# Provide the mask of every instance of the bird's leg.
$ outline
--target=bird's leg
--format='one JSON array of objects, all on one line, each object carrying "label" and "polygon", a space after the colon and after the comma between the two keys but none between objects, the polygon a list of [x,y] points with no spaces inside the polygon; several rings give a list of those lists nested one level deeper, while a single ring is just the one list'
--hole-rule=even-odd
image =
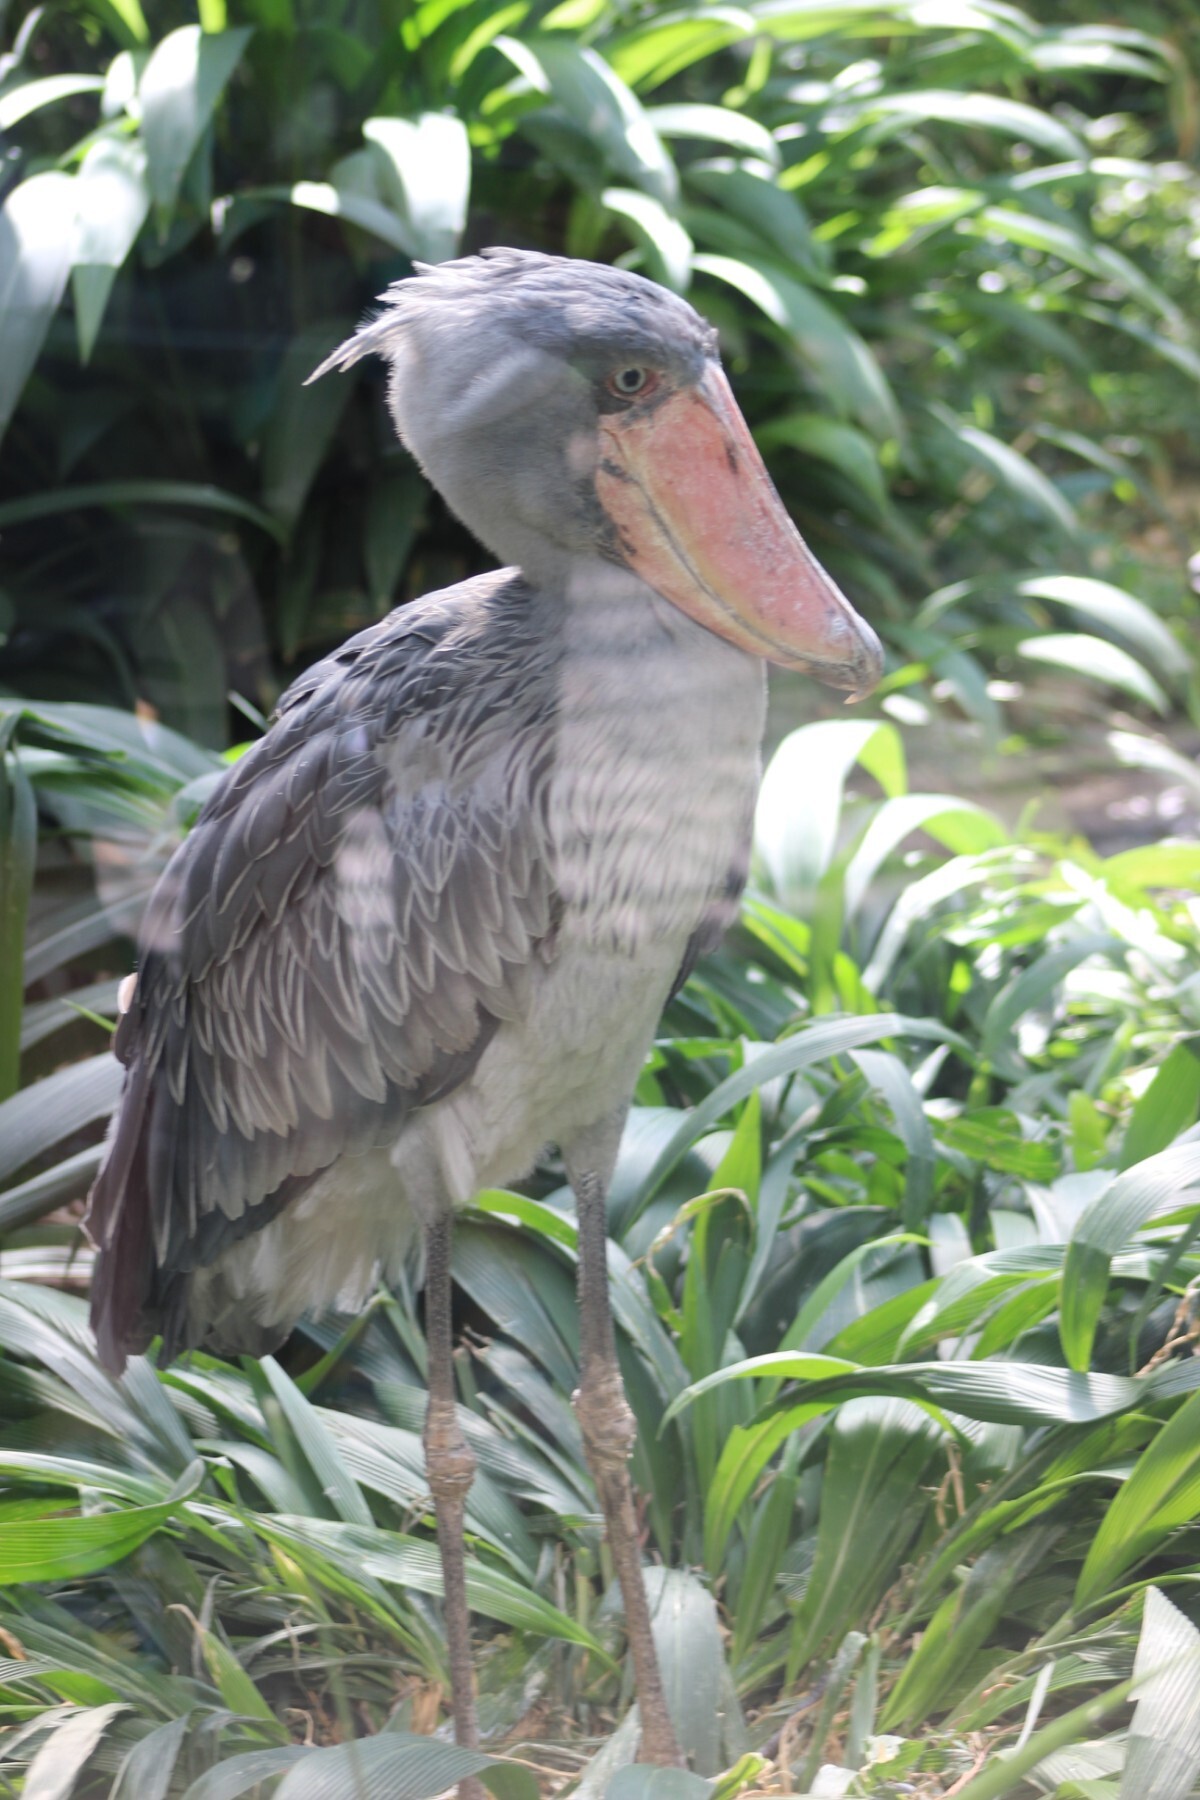
[{"label": "bird's leg", "polygon": [[[440,1214],[426,1230],[426,1318],[428,1399],[423,1438],[427,1476],[434,1503],[444,1587],[444,1615],[451,1680],[451,1694],[456,1740],[460,1747],[478,1749],[478,1728],[475,1704],[465,1569],[464,1524],[466,1499],[475,1472],[475,1460],[458,1423],[452,1350],[451,1271],[452,1213]],[[460,1784],[460,1800],[486,1800],[481,1787],[472,1780]]]},{"label": "bird's leg", "polygon": [[605,1521],[607,1536],[623,1599],[628,1638],[633,1659],[641,1727],[640,1761],[661,1766],[684,1766],[667,1707],[650,1621],[628,1463],[637,1428],[625,1394],[617,1359],[608,1288],[605,1182],[591,1171],[571,1172],[580,1217],[578,1277],[581,1345],[581,1381],[573,1401],[582,1432],[587,1463],[594,1480]]}]

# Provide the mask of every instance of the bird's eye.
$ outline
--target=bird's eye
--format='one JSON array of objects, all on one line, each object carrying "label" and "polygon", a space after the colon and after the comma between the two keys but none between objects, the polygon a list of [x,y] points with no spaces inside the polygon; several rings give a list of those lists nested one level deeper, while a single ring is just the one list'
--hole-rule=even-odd
[{"label": "bird's eye", "polygon": [[647,392],[656,384],[656,377],[652,371],[642,366],[632,365],[614,371],[609,377],[606,384],[610,392],[621,398],[632,398]]}]

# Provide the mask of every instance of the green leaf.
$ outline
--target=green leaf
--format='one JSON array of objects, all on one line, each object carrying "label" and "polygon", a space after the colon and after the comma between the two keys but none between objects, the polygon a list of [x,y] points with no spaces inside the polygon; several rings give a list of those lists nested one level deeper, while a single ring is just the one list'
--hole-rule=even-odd
[{"label": "green leaf", "polygon": [[1164,717],[1170,710],[1170,703],[1159,684],[1138,661],[1126,651],[1106,640],[1080,633],[1048,634],[1021,641],[1017,647],[1018,653],[1028,660],[1052,665],[1130,694]]},{"label": "green leaf", "polygon": [[703,5],[649,15],[630,30],[615,37],[607,46],[607,56],[615,72],[626,82],[634,86],[655,87],[733,43],[756,35],[756,23],[748,11],[725,5]]},{"label": "green leaf", "polygon": [[803,1025],[794,1035],[768,1049],[719,1084],[683,1118],[657,1156],[642,1186],[643,1201],[652,1195],[694,1142],[712,1125],[752,1091],[781,1076],[793,1074],[814,1064],[891,1036],[908,1035],[961,1044],[954,1034],[933,1021],[911,1019],[895,1013],[827,1019]]},{"label": "green leaf", "polygon": [[149,1730],[139,1739],[120,1764],[109,1800],[167,1800],[176,1764],[190,1724],[189,1714],[185,1714]]},{"label": "green leaf", "polygon": [[1064,160],[1087,155],[1082,141],[1063,123],[1047,111],[994,94],[974,92],[956,92],[945,88],[881,94],[856,107],[845,108],[857,125],[865,121],[890,120],[900,130],[912,123],[939,121],[996,132],[1035,145]]},{"label": "green leaf", "polygon": [[1076,537],[1079,527],[1075,513],[1053,482],[1032,462],[1018,450],[981,428],[958,418],[944,405],[935,401],[929,411],[957,441],[967,458],[990,473],[1029,514],[1039,517],[1067,536]]},{"label": "green leaf", "polygon": [[713,1792],[713,1782],[681,1769],[653,1768],[646,1765],[637,1765],[619,1769],[608,1786],[606,1800],[708,1800]]},{"label": "green leaf", "polygon": [[35,363],[67,282],[76,203],[74,179],[53,170],[33,175],[12,188],[0,210],[0,334],[5,348],[0,362],[0,436],[5,431]]},{"label": "green leaf", "polygon": [[291,338],[279,367],[276,404],[262,436],[262,491],[265,504],[289,531],[294,528],[353,391],[353,383],[340,380],[307,383],[312,372],[349,333],[349,321],[341,319],[306,327]]},{"label": "green leaf", "polygon": [[694,1575],[684,1570],[647,1568],[644,1572],[652,1629],[668,1708],[679,1742],[688,1744],[689,1757],[700,1775],[717,1773],[722,1763],[722,1675],[724,1656],[716,1605],[710,1590]]},{"label": "green leaf", "polygon": [[93,349],[116,273],[125,261],[145,221],[150,205],[145,148],[136,140],[105,136],[93,144],[84,156],[76,178],[77,211],[71,256],[73,293],[81,361],[87,362]]},{"label": "green leaf", "polygon": [[1190,1036],[1173,1046],[1151,1082],[1134,1107],[1120,1151],[1119,1168],[1125,1170],[1167,1149],[1182,1132],[1195,1123],[1200,1106],[1200,1037]]},{"label": "green leaf", "polygon": [[205,1472],[202,1462],[193,1462],[166,1500],[150,1505],[68,1517],[7,1522],[0,1536],[0,1587],[23,1583],[70,1580],[122,1560],[155,1533],[198,1488]]},{"label": "green leaf", "polygon": [[694,268],[737,289],[791,339],[813,374],[842,413],[856,417],[876,439],[898,438],[904,435],[895,399],[875,356],[863,339],[830,305],[781,269],[754,258],[703,254],[694,258]]},{"label": "green leaf", "polygon": [[1146,1592],[1142,1624],[1134,1664],[1137,1700],[1130,1728],[1120,1791],[1121,1800],[1180,1800],[1192,1791],[1200,1764],[1200,1631],[1153,1585]]},{"label": "green leaf", "polygon": [[496,47],[504,50],[522,71],[530,59],[541,72],[545,91],[551,94],[571,122],[583,132],[607,166],[645,190],[666,207],[673,207],[678,197],[678,179],[674,164],[639,100],[597,51],[567,41],[564,35],[545,34],[516,43],[507,37],[496,38]]},{"label": "green leaf", "polygon": [[847,866],[844,879],[844,906],[847,917],[854,917],[866,900],[869,887],[888,857],[912,832],[925,831],[954,854],[974,856],[1007,843],[1008,835],[1001,823],[984,807],[948,794],[903,794],[890,799],[878,808]]},{"label": "green leaf", "polygon": [[0,94],[0,132],[7,132],[22,120],[43,107],[83,93],[102,91],[105,85],[104,76],[81,74],[60,74],[25,81]]},{"label": "green leaf", "polygon": [[647,108],[647,117],[661,136],[704,140],[725,145],[776,167],[779,162],[779,149],[771,133],[756,120],[729,107],[705,104],[678,103]]},{"label": "green leaf", "polygon": [[775,892],[794,911],[809,913],[815,901],[817,885],[831,863],[837,845],[845,782],[856,763],[863,763],[869,751],[887,748],[892,754],[886,784],[890,794],[904,789],[903,748],[895,726],[876,720],[828,720],[806,725],[789,734],[771,757],[760,788],[755,817],[755,856],[765,867]]},{"label": "green leaf", "polygon": [[[1143,1401],[1144,1384],[1133,1379],[1081,1373],[1048,1366],[1012,1362],[970,1363],[911,1363],[861,1368],[841,1358],[810,1353],[770,1353],[737,1362],[692,1384],[671,1402],[663,1418],[667,1423],[702,1394],[731,1380],[774,1378],[801,1382],[798,1411],[807,1416],[856,1396],[907,1398],[983,1420],[1024,1425],[1089,1422],[1127,1410]],[[782,1416],[790,1404],[786,1396],[774,1404],[774,1411]]]},{"label": "green leaf", "polygon": [[[236,1800],[253,1790],[257,1796],[263,1782],[290,1769],[296,1764],[319,1753],[307,1746],[293,1744],[268,1749],[254,1750],[223,1760],[204,1773],[186,1789],[182,1800]],[[131,1795],[128,1800],[140,1800],[140,1796]]]},{"label": "green leaf", "polygon": [[1143,602],[1110,583],[1095,578],[1069,575],[1040,575],[1022,580],[1017,589],[1021,594],[1059,604],[1119,634],[1147,660],[1154,663],[1167,682],[1175,683],[1179,675],[1181,664],[1180,645],[1164,621]]},{"label": "green leaf", "polygon": [[926,1414],[906,1401],[866,1396],[843,1405],[831,1425],[813,1567],[796,1623],[804,1648],[793,1657],[799,1664],[841,1637],[852,1621],[868,1615],[899,1569],[927,1510],[920,1484],[942,1436]]},{"label": "green leaf", "polygon": [[690,282],[693,245],[687,231],[655,197],[640,190],[610,187],[602,190],[601,204],[625,225],[634,239],[645,251],[650,277],[679,292],[685,292]]},{"label": "green leaf", "polygon": [[488,1773],[504,1776],[504,1787],[496,1789],[512,1800],[536,1800],[537,1785],[530,1771],[520,1771],[519,1786],[509,1786],[518,1771],[511,1765],[506,1768],[484,1754],[408,1733],[382,1732],[375,1736],[317,1750],[294,1764],[275,1791],[275,1800],[365,1800],[372,1795],[381,1800],[432,1800],[468,1776],[481,1775],[489,1787]]},{"label": "green leaf", "polygon": [[363,136],[379,151],[385,173],[385,197],[405,224],[412,254],[430,262],[443,262],[457,254],[466,220],[471,176],[470,150],[465,123],[450,114],[429,112],[412,119],[388,117],[369,118],[363,125]]},{"label": "green leaf", "polygon": [[184,174],[252,34],[252,28],[240,27],[209,37],[196,25],[184,25],[169,33],[156,45],[142,75],[139,91],[149,187],[154,206],[164,227],[175,205]]},{"label": "green leaf", "polygon": [[[437,1546],[401,1533],[303,1517],[260,1515],[255,1522],[265,1538],[293,1549],[309,1546],[355,1576],[368,1575],[379,1581],[426,1594],[442,1595],[442,1570]],[[592,1634],[531,1591],[527,1584],[468,1557],[467,1592],[471,1608],[518,1629],[583,1645],[607,1663],[610,1659]]]},{"label": "green leaf", "polygon": [[1150,1221],[1190,1204],[1188,1198],[1200,1184],[1200,1144],[1181,1144],[1126,1169],[1081,1215],[1072,1233],[1063,1267],[1060,1294],[1060,1333],[1063,1349],[1072,1368],[1082,1370],[1089,1365],[1095,1333],[1107,1292],[1112,1258]]},{"label": "green leaf", "polygon": [[77,1130],[111,1114],[120,1092],[124,1073],[114,1057],[107,1052],[63,1068],[0,1103],[0,1180],[9,1176]]},{"label": "green leaf", "polygon": [[59,487],[0,504],[0,530],[10,526],[90,508],[151,505],[215,510],[248,520],[280,540],[284,529],[269,514],[235,494],[207,484],[145,479]]},{"label": "green leaf", "polygon": [[337,1445],[319,1414],[272,1356],[261,1358],[260,1366],[305,1459],[317,1480],[321,1491],[345,1522],[370,1527],[373,1523],[371,1512],[354,1477],[346,1467]]},{"label": "green leaf", "polygon": [[28,1767],[22,1788],[24,1800],[69,1800],[84,1765],[95,1750],[115,1717],[128,1709],[124,1703],[116,1702],[79,1711],[53,1729],[43,1741]]},{"label": "green leaf", "polygon": [[783,445],[836,467],[861,491],[870,506],[882,514],[888,507],[888,495],[875,446],[865,434],[852,427],[821,414],[796,412],[772,420],[755,434],[764,453]]},{"label": "green leaf", "polygon": [[1121,1582],[1127,1571],[1146,1557],[1180,1527],[1190,1523],[1200,1508],[1200,1393],[1193,1393],[1159,1430],[1109,1504],[1092,1541],[1075,1588],[1076,1610],[1094,1605]]}]

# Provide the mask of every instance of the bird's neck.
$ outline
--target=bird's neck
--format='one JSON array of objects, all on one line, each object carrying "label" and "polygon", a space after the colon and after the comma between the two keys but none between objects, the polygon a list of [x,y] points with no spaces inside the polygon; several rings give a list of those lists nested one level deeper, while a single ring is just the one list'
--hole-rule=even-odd
[{"label": "bird's neck", "polygon": [[706,630],[624,567],[594,556],[577,555],[559,565],[553,587],[531,582],[537,600],[555,613],[573,688],[592,691],[596,703],[611,704],[615,716],[644,711],[668,732],[681,711],[703,710],[717,733],[736,717],[735,735],[758,745],[765,717],[765,663]]}]

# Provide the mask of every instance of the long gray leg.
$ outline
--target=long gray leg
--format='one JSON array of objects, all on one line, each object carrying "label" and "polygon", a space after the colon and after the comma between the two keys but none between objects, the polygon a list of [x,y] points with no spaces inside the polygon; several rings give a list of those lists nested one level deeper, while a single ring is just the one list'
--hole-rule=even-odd
[{"label": "long gray leg", "polygon": [[650,1622],[628,1464],[637,1428],[620,1376],[610,1307],[607,1268],[606,1196],[621,1122],[616,1119],[565,1154],[579,1214],[578,1290],[580,1311],[581,1381],[573,1402],[580,1422],[588,1465],[597,1489],[613,1560],[622,1593],[641,1721],[640,1762],[664,1766],[684,1766],[666,1703]]},{"label": "long gray leg", "polygon": [[[466,1499],[474,1476],[475,1460],[458,1423],[452,1351],[451,1278],[450,1270],[453,1216],[446,1211],[426,1228],[426,1317],[428,1402],[423,1437],[427,1475],[434,1502],[444,1586],[444,1614],[451,1679],[451,1692],[456,1741],[462,1748],[479,1748],[465,1578],[464,1520]],[[473,1779],[460,1784],[460,1800],[487,1800],[482,1787]]]}]

